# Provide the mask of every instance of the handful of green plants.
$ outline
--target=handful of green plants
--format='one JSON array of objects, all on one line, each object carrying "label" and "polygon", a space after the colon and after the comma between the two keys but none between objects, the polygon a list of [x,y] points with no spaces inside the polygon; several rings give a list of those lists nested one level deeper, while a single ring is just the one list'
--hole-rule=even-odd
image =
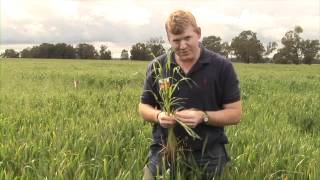
[{"label": "handful of green plants", "polygon": [[[192,80],[183,76],[180,72],[180,67],[176,66],[171,69],[172,56],[172,52],[169,50],[167,53],[167,61],[163,68],[161,64],[158,60],[153,64],[153,68],[155,76],[155,82],[158,82],[159,86],[159,90],[160,100],[155,96],[157,100],[161,107],[161,110],[170,116],[175,116],[175,112],[182,108],[181,103],[183,99],[182,98],[174,97],[174,92],[179,88],[179,84],[184,81],[188,83],[192,82]],[[167,143],[164,147],[163,151],[165,156],[168,160],[172,161],[176,159],[176,154],[178,150],[179,143],[176,136],[174,132],[174,126],[170,126],[168,129],[168,136]],[[200,137],[189,127],[179,119],[175,118],[176,122],[180,124],[184,129],[191,137],[200,139]],[[173,77],[180,77],[178,80]],[[179,107],[176,110],[175,107]]]}]

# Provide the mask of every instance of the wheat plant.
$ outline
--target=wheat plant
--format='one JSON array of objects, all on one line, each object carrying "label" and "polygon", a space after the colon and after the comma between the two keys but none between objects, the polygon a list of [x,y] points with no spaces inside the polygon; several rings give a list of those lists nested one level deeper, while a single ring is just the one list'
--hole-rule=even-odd
[{"label": "wheat plant", "polygon": [[[167,60],[163,68],[161,64],[158,60],[153,64],[153,68],[155,76],[155,82],[158,82],[159,86],[159,92],[160,98],[159,100],[155,94],[154,95],[157,101],[160,105],[163,112],[170,116],[175,116],[175,112],[180,109],[183,109],[182,103],[184,99],[180,98],[174,96],[174,92],[179,88],[179,83],[185,82],[190,85],[194,83],[191,79],[184,76],[180,73],[180,67],[178,66],[171,67],[172,59],[172,53],[169,49],[167,52]],[[174,132],[175,125],[168,127],[168,132],[167,143],[163,146],[164,158],[171,163],[171,164],[175,162],[176,158],[178,152],[182,152],[182,150],[179,146],[179,142]],[[184,129],[192,138],[197,139],[195,138],[201,139],[193,130],[184,123],[177,118],[175,118],[176,122],[181,125]],[[179,76],[179,79],[174,78]]]}]

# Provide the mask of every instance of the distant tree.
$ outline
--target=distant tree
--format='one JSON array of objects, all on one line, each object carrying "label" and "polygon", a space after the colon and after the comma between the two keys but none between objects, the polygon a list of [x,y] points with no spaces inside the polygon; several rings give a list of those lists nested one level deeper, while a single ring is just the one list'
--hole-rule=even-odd
[{"label": "distant tree", "polygon": [[152,60],[153,58],[151,54],[151,52],[147,46],[146,44],[138,42],[139,43],[134,44],[131,48],[130,53],[131,54],[130,59],[133,60]]},{"label": "distant tree", "polygon": [[265,50],[264,55],[263,62],[266,63],[272,63],[272,58],[269,57],[271,53],[272,54],[277,48],[277,44],[278,46],[277,42],[270,42],[267,44],[266,51]]},{"label": "distant tree", "polygon": [[33,46],[30,50],[31,57],[34,58],[41,58],[40,55],[40,50],[39,46]]},{"label": "distant tree", "polygon": [[51,58],[55,58],[60,59],[64,58],[64,53],[66,45],[65,43],[59,43],[53,46],[53,50],[50,52],[49,57]]},{"label": "distant tree", "polygon": [[221,45],[222,49],[221,50],[221,54],[227,58],[229,58],[230,54],[231,56],[232,50],[232,49],[228,42],[223,42]]},{"label": "distant tree", "polygon": [[265,50],[261,42],[257,38],[256,33],[255,33],[250,30],[246,31],[242,31],[239,35],[232,39],[231,46],[234,51],[234,53],[238,60],[242,62],[249,63],[256,63],[263,62],[262,54],[263,54]]},{"label": "distant tree", "polygon": [[212,36],[204,37],[202,41],[202,45],[208,49],[217,53],[222,54],[222,47],[221,38],[217,36],[211,35]]},{"label": "distant tree", "polygon": [[288,64],[292,63],[296,64],[300,64],[302,60],[302,53],[301,49],[302,45],[302,39],[299,34],[300,34],[304,31],[303,30],[300,26],[297,26],[293,29],[295,30],[291,30],[285,33],[285,35],[281,40],[282,45],[283,43],[283,48],[277,50],[279,51],[274,55],[273,60],[276,63]]},{"label": "distant tree", "polygon": [[165,53],[165,49],[164,49],[163,45],[165,41],[160,37],[155,37],[157,38],[152,38],[147,41],[146,45],[147,47],[155,57],[157,57]]},{"label": "distant tree", "polygon": [[76,48],[76,52],[77,58],[82,59],[96,59],[98,58],[98,54],[96,50],[93,45],[84,43],[79,43],[81,44],[78,44]]},{"label": "distant tree", "polygon": [[274,51],[275,51],[278,45],[276,42],[269,42],[267,45],[266,51],[265,52],[265,56],[271,55],[270,54]]},{"label": "distant tree", "polygon": [[52,58],[67,59],[71,59],[75,58],[75,50],[73,47],[73,46],[65,44],[66,43],[58,43],[54,45],[55,44],[53,44],[44,43],[39,46],[33,46],[32,48],[28,48],[30,47],[24,49],[20,52],[21,56],[21,58]]},{"label": "distant tree", "polygon": [[129,54],[127,50],[125,49],[123,49],[121,53],[120,59],[123,60],[128,60],[129,58]]},{"label": "distant tree", "polygon": [[302,40],[301,50],[303,57],[302,62],[305,64],[310,64],[314,63],[316,59],[316,55],[317,55],[320,49],[320,47],[319,40],[304,40],[303,42]]},{"label": "distant tree", "polygon": [[76,52],[75,48],[71,45],[68,45],[64,46],[64,51],[63,58],[66,59],[72,59],[76,58]]},{"label": "distant tree", "polygon": [[284,52],[284,50],[277,50],[279,51],[275,54],[274,55],[272,59],[273,59],[272,61],[277,64],[285,64],[292,63],[291,60],[290,62],[287,56],[287,53]]},{"label": "distant tree", "polygon": [[17,52],[13,49],[6,49],[4,53],[1,54],[1,57],[8,58],[19,58],[19,52]]},{"label": "distant tree", "polygon": [[32,58],[31,50],[32,49],[28,47],[28,48],[23,49],[20,53],[21,54],[21,58]]},{"label": "distant tree", "polygon": [[67,59],[71,59],[75,58],[75,49],[70,45],[68,45],[64,43],[57,43],[56,45],[55,43],[53,50],[49,56],[52,58]]},{"label": "distant tree", "polygon": [[111,51],[107,49],[109,48],[105,45],[101,45],[100,48],[100,52],[99,50],[100,54],[100,59],[108,60],[112,59],[111,55]]},{"label": "distant tree", "polygon": [[53,53],[55,48],[53,44],[47,43],[42,43],[41,45],[40,43],[39,50],[39,58],[54,58]]},{"label": "distant tree", "polygon": [[320,64],[320,52],[318,52],[315,58],[314,64],[315,63],[316,64]]}]

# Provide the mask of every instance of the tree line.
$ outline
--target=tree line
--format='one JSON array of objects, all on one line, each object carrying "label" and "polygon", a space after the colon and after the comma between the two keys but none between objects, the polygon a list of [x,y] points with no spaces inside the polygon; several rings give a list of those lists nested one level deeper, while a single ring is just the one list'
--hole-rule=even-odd
[{"label": "tree line", "polygon": [[[320,47],[319,40],[305,40],[300,36],[303,30],[300,26],[296,26],[293,30],[287,31],[281,40],[282,46],[278,48],[278,44],[275,42],[269,42],[265,48],[257,37],[257,33],[250,30],[243,31],[237,36],[233,38],[231,42],[223,42],[220,37],[212,35],[203,38],[201,42],[203,46],[228,58],[235,62],[254,63],[268,63],[291,64],[305,64],[320,63]],[[4,53],[1,54],[1,57],[8,58],[40,58],[73,59],[97,59],[108,60],[113,58],[111,52],[106,45],[101,45],[98,52],[93,45],[85,43],[80,43],[74,47],[71,45],[63,43],[52,44],[48,43],[44,43],[38,46],[29,47],[24,49],[20,52],[18,52],[13,49],[6,49]],[[165,41],[161,38],[152,38],[146,42],[139,42],[133,45],[130,50],[130,58],[129,55],[129,51],[125,49],[122,50],[120,59],[143,60],[150,60],[165,53],[164,45]]]}]

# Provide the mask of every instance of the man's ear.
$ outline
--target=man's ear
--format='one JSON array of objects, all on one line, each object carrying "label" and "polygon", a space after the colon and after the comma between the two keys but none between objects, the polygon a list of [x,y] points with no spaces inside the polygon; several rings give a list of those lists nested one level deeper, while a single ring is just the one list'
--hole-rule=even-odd
[{"label": "man's ear", "polygon": [[201,28],[199,27],[197,27],[196,33],[198,34],[200,40],[201,36]]}]

